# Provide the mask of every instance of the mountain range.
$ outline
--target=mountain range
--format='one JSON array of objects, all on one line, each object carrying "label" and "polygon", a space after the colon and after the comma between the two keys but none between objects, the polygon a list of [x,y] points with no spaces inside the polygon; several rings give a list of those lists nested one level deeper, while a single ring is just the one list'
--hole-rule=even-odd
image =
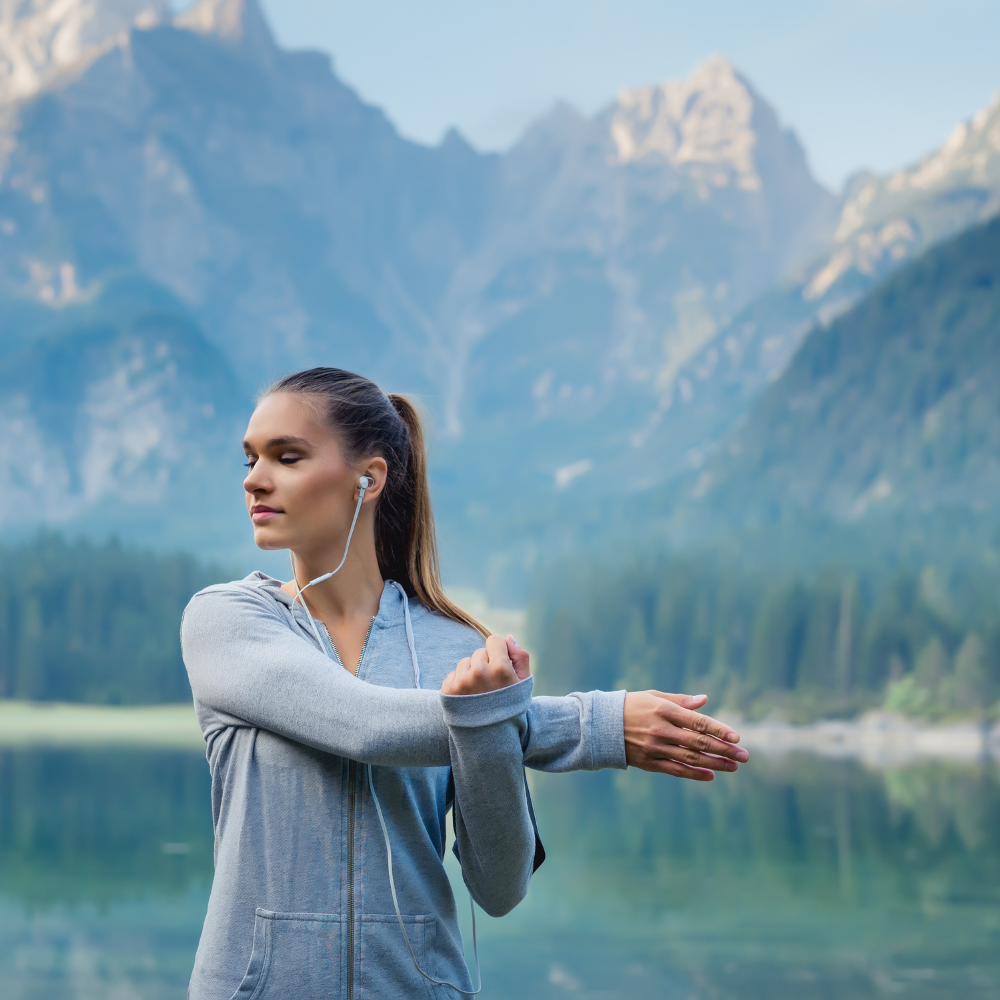
[{"label": "mountain range", "polygon": [[991,103],[968,122],[958,124],[940,148],[916,163],[881,177],[862,172],[848,181],[841,199],[837,218],[828,246],[785,274],[777,285],[740,312],[682,368],[657,435],[674,441],[670,476],[690,475],[731,434],[758,394],[782,373],[809,331],[817,324],[825,326],[871,291],[885,278],[932,246],[1000,212],[1000,91]]},{"label": "mountain range", "polygon": [[983,511],[1000,507],[1000,224],[999,217],[932,248],[886,280],[851,309],[826,326],[814,327],[782,375],[757,398],[745,423],[703,469],[689,490],[693,500],[726,508],[730,521],[774,520],[798,509],[826,514],[844,522],[856,521],[875,509],[927,511],[946,506]]},{"label": "mountain range", "polygon": [[286,371],[319,363],[352,368],[420,399],[433,422],[433,473],[449,574],[484,588],[521,574],[557,542],[599,530],[609,503],[626,494],[657,496],[705,470],[814,327],[825,329],[895,268],[1000,208],[1000,102],[959,128],[934,156],[888,177],[858,176],[837,197],[814,180],[803,147],[744,76],[722,57],[711,57],[684,80],[626,90],[592,118],[558,105],[505,154],[480,154],[453,130],[434,148],[410,142],[338,78],[327,56],[278,48],[255,0],[202,0],[178,16],[161,0],[36,0],[0,5],[0,435],[10,449],[2,474],[15,504],[2,530],[16,535],[41,524],[242,558],[247,551],[239,516],[239,432],[258,390]]}]

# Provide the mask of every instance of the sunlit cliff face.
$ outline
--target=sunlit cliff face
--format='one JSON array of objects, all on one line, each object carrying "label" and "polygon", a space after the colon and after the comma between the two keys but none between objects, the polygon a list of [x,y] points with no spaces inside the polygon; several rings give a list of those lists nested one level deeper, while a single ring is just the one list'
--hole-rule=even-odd
[{"label": "sunlit cliff face", "polygon": [[0,100],[22,99],[33,95],[67,68],[87,63],[109,47],[131,27],[148,28],[168,20],[171,15],[169,0],[38,0],[30,4],[20,0],[0,0]]}]

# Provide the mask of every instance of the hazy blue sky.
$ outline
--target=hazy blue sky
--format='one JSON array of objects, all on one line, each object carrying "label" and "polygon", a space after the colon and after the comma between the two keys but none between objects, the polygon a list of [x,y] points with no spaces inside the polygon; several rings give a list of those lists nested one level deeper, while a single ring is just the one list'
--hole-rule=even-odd
[{"label": "hazy blue sky", "polygon": [[733,60],[800,136],[821,179],[834,186],[859,167],[886,170],[914,159],[940,143],[954,124],[987,103],[1000,86],[1000,0],[602,0],[262,0],[279,40],[287,46],[320,48],[334,55],[337,72],[366,99],[383,107],[405,136],[434,143],[453,124],[481,148],[505,148],[527,124],[561,98],[590,114],[609,102],[620,87],[685,76],[698,61],[716,51]]}]

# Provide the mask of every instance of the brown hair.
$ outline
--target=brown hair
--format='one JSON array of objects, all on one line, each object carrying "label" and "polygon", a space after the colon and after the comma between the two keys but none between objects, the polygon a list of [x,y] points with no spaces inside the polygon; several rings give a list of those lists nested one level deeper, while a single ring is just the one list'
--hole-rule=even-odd
[{"label": "brown hair", "polygon": [[428,482],[425,442],[420,417],[414,405],[402,395],[384,393],[374,382],[362,376],[337,368],[314,368],[286,376],[268,388],[263,395],[280,392],[304,394],[319,403],[329,425],[336,431],[348,461],[377,454],[388,463],[387,481],[375,509],[375,545],[381,576],[401,583],[408,595],[417,597],[432,611],[478,630],[485,638],[491,631],[448,598],[441,583],[435,526]]}]

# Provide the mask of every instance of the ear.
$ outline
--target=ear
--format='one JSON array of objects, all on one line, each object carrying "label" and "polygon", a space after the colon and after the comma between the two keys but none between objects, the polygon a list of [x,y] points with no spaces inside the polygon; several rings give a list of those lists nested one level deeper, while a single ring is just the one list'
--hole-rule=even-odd
[{"label": "ear", "polygon": [[[372,481],[372,485],[365,490],[364,504],[374,502],[380,495],[385,486],[388,471],[386,461],[380,457],[373,457],[366,462],[359,474],[366,476]],[[356,500],[361,490],[356,487],[354,496]]]}]

